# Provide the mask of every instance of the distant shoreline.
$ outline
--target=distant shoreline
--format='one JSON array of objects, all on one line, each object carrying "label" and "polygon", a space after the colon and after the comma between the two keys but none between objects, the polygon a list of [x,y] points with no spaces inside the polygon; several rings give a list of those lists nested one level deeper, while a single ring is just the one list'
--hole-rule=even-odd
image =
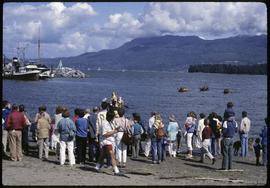
[{"label": "distant shoreline", "polygon": [[190,65],[188,71],[190,73],[198,72],[207,73],[214,73],[233,74],[239,74],[258,75],[267,75],[267,64],[263,64],[245,65],[241,65],[223,64],[201,64],[197,65]]}]

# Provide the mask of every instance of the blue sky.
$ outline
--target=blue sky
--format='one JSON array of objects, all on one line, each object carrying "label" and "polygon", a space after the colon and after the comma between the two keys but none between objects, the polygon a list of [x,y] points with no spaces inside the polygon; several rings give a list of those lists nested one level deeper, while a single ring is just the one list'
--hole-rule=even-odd
[{"label": "blue sky", "polygon": [[95,52],[104,49],[110,49],[119,47],[126,42],[139,37],[160,36],[169,34],[172,35],[196,35],[205,39],[210,39],[221,38],[238,35],[253,35],[266,34],[267,28],[267,12],[265,4],[253,2],[224,3],[216,2],[201,3],[195,2],[118,2],[95,2],[87,3],[85,2],[73,3],[50,2],[52,3],[4,3],[3,18],[3,51],[6,56],[11,57],[16,55],[16,47],[26,47],[25,53],[27,58],[37,58],[37,42],[40,29],[41,49],[41,57],[62,57],[73,56],[88,52]]}]

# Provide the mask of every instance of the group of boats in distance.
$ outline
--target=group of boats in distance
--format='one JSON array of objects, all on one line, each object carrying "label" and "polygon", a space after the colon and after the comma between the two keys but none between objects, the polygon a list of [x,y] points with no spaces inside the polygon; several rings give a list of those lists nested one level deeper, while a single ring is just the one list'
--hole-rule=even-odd
[{"label": "group of boats in distance", "polygon": [[[179,89],[178,87],[178,92],[186,92],[191,91],[186,87],[180,87]],[[210,88],[206,85],[203,86],[199,88],[201,92],[202,91],[208,91],[209,89]],[[224,89],[223,93],[226,94],[230,93],[231,91],[227,88],[225,89]]]},{"label": "group of boats in distance", "polygon": [[57,68],[56,69],[48,68],[46,65],[42,64],[37,64],[33,62],[23,63],[25,62],[20,62],[17,57],[14,57],[11,62],[7,63],[8,64],[3,63],[3,70],[2,75],[3,79],[22,80],[29,80],[31,81],[36,80],[47,79],[57,77],[65,77],[80,78],[84,78],[85,76],[86,75],[82,72],[68,67],[63,67],[62,64],[61,59]]}]

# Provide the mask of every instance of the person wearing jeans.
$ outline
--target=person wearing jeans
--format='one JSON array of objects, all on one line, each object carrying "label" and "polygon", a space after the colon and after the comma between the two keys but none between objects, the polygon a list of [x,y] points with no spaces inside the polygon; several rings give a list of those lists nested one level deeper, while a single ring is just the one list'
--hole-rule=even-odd
[{"label": "person wearing jeans", "polygon": [[241,145],[241,156],[243,157],[247,157],[248,153],[248,135],[250,128],[250,123],[251,125],[249,118],[247,117],[247,113],[248,112],[244,111],[242,113],[242,118],[241,123],[239,129]]},{"label": "person wearing jeans", "polygon": [[133,113],[133,119],[134,123],[131,128],[132,138],[133,138],[132,149],[132,157],[134,158],[138,158],[139,154],[140,143],[141,137],[142,132],[143,134],[143,129],[141,124],[137,123],[140,121],[140,115],[136,113]]},{"label": "person wearing jeans", "polygon": [[233,117],[229,116],[229,115],[227,112],[225,116],[225,120],[222,126],[223,126],[222,129],[223,136],[222,143],[223,153],[222,151],[223,156],[222,165],[222,170],[225,170],[232,169],[232,165],[233,147],[233,138],[236,131],[237,133],[237,123],[234,119]]},{"label": "person wearing jeans", "polygon": [[[65,109],[62,114],[62,118],[57,125],[57,128],[60,135],[60,165],[64,165],[66,158],[65,151],[66,153],[66,148],[68,149],[68,153],[69,161],[70,166],[73,166],[75,164],[74,147],[74,141],[76,130],[76,128],[74,122],[69,118],[70,116],[69,110]],[[73,136],[69,133],[73,132]]]}]

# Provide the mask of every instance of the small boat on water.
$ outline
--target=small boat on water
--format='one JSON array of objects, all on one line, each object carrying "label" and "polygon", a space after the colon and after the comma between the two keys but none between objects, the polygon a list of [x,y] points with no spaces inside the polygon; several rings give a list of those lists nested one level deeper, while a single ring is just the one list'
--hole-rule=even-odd
[{"label": "small boat on water", "polygon": [[189,91],[189,89],[185,87],[180,87],[178,90],[178,92],[185,92]]},{"label": "small boat on water", "polygon": [[224,89],[224,94],[226,94],[230,93],[230,90],[228,89]]},{"label": "small boat on water", "polygon": [[205,85],[199,89],[201,90],[199,91],[208,91],[209,89],[207,85]]}]

